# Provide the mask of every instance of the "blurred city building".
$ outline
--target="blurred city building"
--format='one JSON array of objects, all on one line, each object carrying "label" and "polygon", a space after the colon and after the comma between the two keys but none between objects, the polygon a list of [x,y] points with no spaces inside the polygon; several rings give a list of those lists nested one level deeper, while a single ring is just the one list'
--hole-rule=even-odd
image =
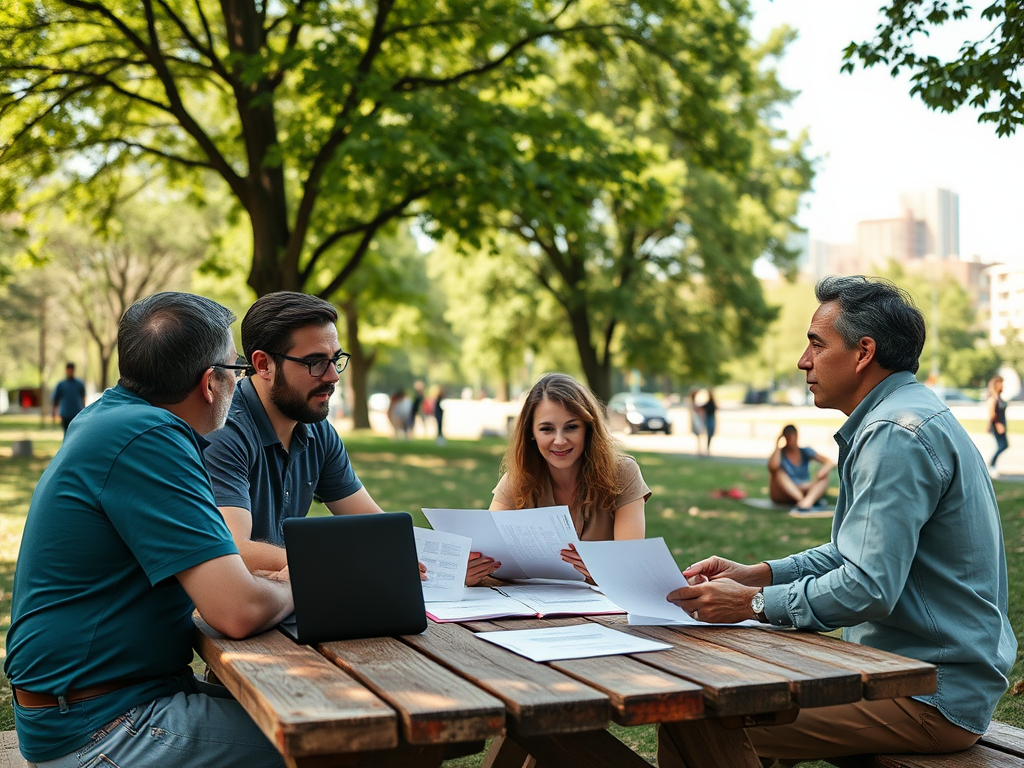
[{"label": "blurred city building", "polygon": [[1008,343],[1013,340],[1020,341],[1024,340],[1024,269],[1000,264],[988,267],[986,271],[989,284],[989,340],[992,345],[997,346]]},{"label": "blurred city building", "polygon": [[[927,190],[901,193],[899,197],[900,216],[892,218],[857,222],[855,243],[832,243],[809,238],[806,255],[801,259],[802,274],[814,280],[829,274],[875,274],[893,261],[911,270],[922,263],[961,264],[959,241],[959,197],[950,190],[934,188]],[[941,272],[962,279],[966,288],[972,281],[980,286],[982,268],[953,267],[951,271],[942,267]],[[982,289],[978,295],[988,293]]]}]

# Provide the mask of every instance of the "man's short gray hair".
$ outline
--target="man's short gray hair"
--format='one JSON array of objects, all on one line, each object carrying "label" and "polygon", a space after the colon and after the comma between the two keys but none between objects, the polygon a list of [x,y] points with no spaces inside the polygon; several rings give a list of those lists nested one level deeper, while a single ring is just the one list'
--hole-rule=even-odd
[{"label": "man's short gray hair", "polygon": [[926,329],[924,317],[908,293],[888,280],[861,276],[831,276],[823,279],[816,285],[815,294],[819,303],[835,302],[840,310],[833,325],[848,349],[855,349],[861,338],[870,337],[875,341],[876,349],[875,358],[881,367],[890,371],[908,371],[915,374],[919,367],[919,359],[925,343]]}]

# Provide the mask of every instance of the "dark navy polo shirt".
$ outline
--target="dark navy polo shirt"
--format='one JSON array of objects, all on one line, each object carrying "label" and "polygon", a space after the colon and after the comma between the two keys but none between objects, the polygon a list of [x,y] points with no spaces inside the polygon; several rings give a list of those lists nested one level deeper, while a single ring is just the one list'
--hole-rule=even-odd
[{"label": "dark navy polo shirt", "polygon": [[363,488],[352,467],[346,450],[338,434],[326,419],[314,424],[296,424],[289,451],[285,450],[275,432],[251,381],[243,379],[236,388],[225,426],[207,435],[209,443],[204,452],[217,505],[244,508],[252,514],[252,539],[283,545],[282,525],[286,518],[306,516],[315,495],[320,501],[329,502],[345,498]]}]

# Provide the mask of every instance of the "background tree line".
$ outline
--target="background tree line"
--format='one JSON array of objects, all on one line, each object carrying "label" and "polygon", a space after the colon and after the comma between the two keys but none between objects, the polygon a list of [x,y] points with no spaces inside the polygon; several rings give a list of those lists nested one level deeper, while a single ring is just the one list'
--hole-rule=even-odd
[{"label": "background tree line", "polygon": [[[315,292],[339,306],[352,362],[355,404],[365,404],[374,367],[386,378],[389,365],[443,381],[479,376],[510,384],[517,368],[554,366],[580,372],[599,396],[610,396],[615,371],[630,368],[679,380],[721,381],[727,362],[755,352],[779,309],[768,302],[751,266],[761,256],[791,275],[795,255],[784,246],[813,173],[804,136],[787,136],[773,126],[773,115],[791,98],[772,69],[792,33],[781,29],[764,42],[750,39],[747,3],[704,0],[599,0],[373,3],[243,0],[13,0],[0,8],[0,206],[8,212],[2,273],[6,275],[5,329],[45,315],[56,336],[88,335],[105,385],[112,355],[111,323],[134,297],[167,287],[199,289],[242,310],[255,295],[282,289]],[[5,333],[16,359],[52,367],[44,338],[27,343]]]}]

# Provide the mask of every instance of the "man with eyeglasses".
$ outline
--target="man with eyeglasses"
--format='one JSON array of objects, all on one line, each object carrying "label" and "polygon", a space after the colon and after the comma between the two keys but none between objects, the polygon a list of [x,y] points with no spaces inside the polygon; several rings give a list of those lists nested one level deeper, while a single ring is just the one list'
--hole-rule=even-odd
[{"label": "man with eyeglasses", "polygon": [[226,689],[196,680],[191,671],[194,608],[218,631],[235,639],[271,628],[294,609],[286,571],[262,578],[249,572],[216,505],[202,456],[203,435],[223,425],[235,387],[235,348],[230,329],[234,316],[221,305],[190,293],[157,293],[132,305],[118,323],[119,383],[81,414],[34,490],[15,572],[5,671],[12,685],[20,751],[31,764],[54,768],[104,764],[147,768],[181,765],[227,768],[283,768],[282,757]]},{"label": "man with eyeglasses", "polygon": [[286,565],[282,527],[286,518],[305,516],[316,497],[334,514],[376,513],[381,511],[355,474],[345,448],[335,429],[326,421],[330,400],[350,357],[340,349],[336,326],[338,315],[333,306],[318,297],[294,292],[275,292],[259,298],[246,313],[241,326],[243,350],[248,361],[249,375],[238,384],[225,427],[210,435],[205,455],[217,502],[249,569],[255,571],[278,571]]}]

